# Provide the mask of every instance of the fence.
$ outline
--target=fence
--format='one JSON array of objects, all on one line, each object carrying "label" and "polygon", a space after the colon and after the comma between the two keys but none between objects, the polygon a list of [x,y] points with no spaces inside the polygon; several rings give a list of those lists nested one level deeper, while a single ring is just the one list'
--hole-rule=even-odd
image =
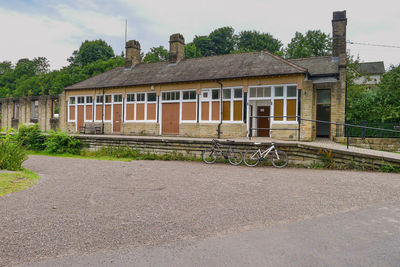
[{"label": "fence", "polygon": [[[301,139],[301,125],[302,121],[314,122],[322,124],[337,125],[336,131],[338,135],[338,133],[343,133],[347,140],[347,148],[349,147],[350,137],[359,137],[364,138],[368,137],[383,138],[400,138],[400,125],[396,123],[392,123],[380,124],[378,126],[384,125],[385,128],[373,127],[368,125],[374,126],[378,124],[368,123],[368,124],[364,122],[360,125],[354,124],[333,122],[329,121],[315,120],[302,118],[299,116],[249,116],[249,132],[248,136],[250,141],[252,137],[253,130],[266,130],[271,131],[275,130],[279,131],[283,130],[298,131],[298,141],[302,140]],[[296,118],[298,123],[298,128],[278,128],[276,129],[268,127],[269,128],[263,128],[253,127],[253,118],[257,119],[262,118]],[[387,129],[391,127],[393,129]]]}]

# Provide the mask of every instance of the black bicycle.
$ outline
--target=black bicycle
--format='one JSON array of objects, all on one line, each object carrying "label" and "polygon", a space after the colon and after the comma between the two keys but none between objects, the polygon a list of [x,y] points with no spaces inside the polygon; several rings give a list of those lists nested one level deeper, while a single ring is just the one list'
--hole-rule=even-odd
[{"label": "black bicycle", "polygon": [[[233,165],[238,165],[242,163],[243,159],[241,151],[235,150],[230,146],[226,146],[222,144],[217,140],[213,138],[212,143],[212,147],[209,149],[203,151],[202,154],[202,158],[205,163],[210,164],[214,163],[217,159],[220,156],[227,160]],[[231,144],[235,142],[232,140],[227,140],[227,144]]]}]

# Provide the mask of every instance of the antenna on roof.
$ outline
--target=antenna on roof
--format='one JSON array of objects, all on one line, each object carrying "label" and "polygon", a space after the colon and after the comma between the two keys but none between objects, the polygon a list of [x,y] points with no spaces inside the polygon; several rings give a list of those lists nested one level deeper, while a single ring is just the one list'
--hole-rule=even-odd
[{"label": "antenna on roof", "polygon": [[125,45],[127,41],[127,19],[125,19]]}]

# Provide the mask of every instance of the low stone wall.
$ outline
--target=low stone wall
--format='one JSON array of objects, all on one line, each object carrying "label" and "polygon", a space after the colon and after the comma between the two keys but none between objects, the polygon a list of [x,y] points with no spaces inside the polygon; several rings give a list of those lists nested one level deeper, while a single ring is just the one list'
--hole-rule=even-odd
[{"label": "low stone wall", "polygon": [[[386,151],[393,151],[400,152],[400,138],[366,138],[364,139],[351,137],[349,141],[350,145],[358,147]],[[336,137],[334,140],[339,143],[346,143],[347,139],[344,137]]]},{"label": "low stone wall", "polygon": [[[348,169],[357,169],[378,170],[384,166],[390,165],[400,169],[400,160],[396,159],[372,155],[332,149],[322,149],[316,146],[294,143],[278,143],[277,146],[288,154],[290,163],[306,166],[317,164],[321,166]],[[76,137],[88,145],[88,148],[94,150],[101,147],[114,146],[125,146],[141,150],[141,151],[161,154],[174,152],[181,153],[185,156],[193,155],[200,156],[202,151],[210,147],[210,140],[197,140],[181,138],[163,138],[141,137],[111,136],[91,135],[77,135]],[[258,147],[251,142],[242,141],[234,143],[234,147],[243,151],[256,149]],[[270,143],[263,143],[259,146],[265,147],[270,145]]]}]

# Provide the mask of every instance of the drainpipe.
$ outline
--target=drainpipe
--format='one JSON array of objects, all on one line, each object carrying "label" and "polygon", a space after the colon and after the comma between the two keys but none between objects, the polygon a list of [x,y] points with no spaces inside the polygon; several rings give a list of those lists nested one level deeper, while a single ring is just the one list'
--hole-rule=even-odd
[{"label": "drainpipe", "polygon": [[102,134],[104,134],[104,118],[105,114],[104,116],[105,102],[105,92],[103,87],[102,98],[103,96],[102,111]]},{"label": "drainpipe", "polygon": [[219,85],[220,83],[220,123],[218,125],[218,130],[217,128],[218,135],[218,139],[220,139],[221,135],[221,127],[223,119],[223,110],[222,103],[223,105],[222,96],[223,85],[221,81],[218,80],[216,81]]}]

